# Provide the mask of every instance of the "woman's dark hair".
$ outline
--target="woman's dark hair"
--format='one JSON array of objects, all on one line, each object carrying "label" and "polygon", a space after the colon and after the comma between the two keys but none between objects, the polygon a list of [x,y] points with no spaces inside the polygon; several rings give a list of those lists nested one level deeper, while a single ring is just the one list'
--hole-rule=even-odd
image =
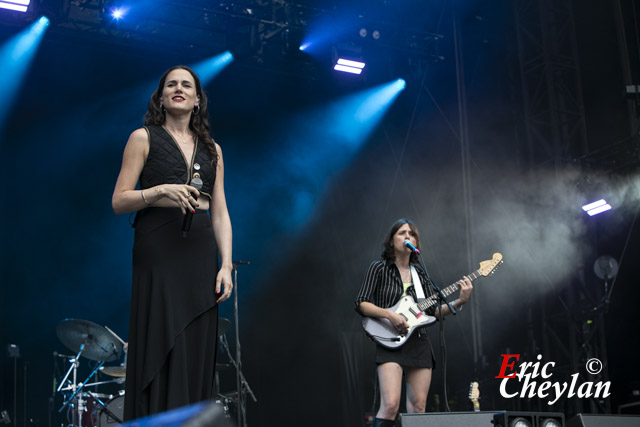
[{"label": "woman's dark hair", "polygon": [[[394,237],[397,232],[404,224],[408,224],[411,230],[415,235],[417,249],[421,250],[419,235],[419,231],[413,222],[407,219],[403,218],[398,220],[393,224],[384,240],[382,258],[386,260],[395,260],[395,252],[393,243]],[[418,257],[416,253],[412,253],[410,260],[411,263],[418,263]]]},{"label": "woman's dark hair", "polygon": [[165,112],[160,103],[160,100],[168,74],[177,69],[183,69],[189,72],[195,80],[196,92],[199,97],[199,108],[192,113],[189,125],[190,130],[197,136],[199,140],[204,142],[213,159],[213,164],[217,164],[218,156],[214,141],[210,135],[210,126],[208,120],[208,102],[206,94],[202,89],[201,83],[195,72],[187,66],[178,65],[171,68],[164,73],[161,78],[157,89],[152,95],[149,102],[147,111],[144,115],[143,120],[144,125],[156,125],[160,126],[164,124],[166,119]]}]

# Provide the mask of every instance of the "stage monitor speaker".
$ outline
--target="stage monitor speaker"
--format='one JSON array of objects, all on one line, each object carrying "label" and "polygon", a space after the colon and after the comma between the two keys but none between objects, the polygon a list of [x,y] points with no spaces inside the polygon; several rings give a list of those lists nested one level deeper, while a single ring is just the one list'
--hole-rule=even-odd
[{"label": "stage monitor speaker", "polygon": [[493,421],[495,427],[512,427],[516,426],[521,427],[565,427],[565,418],[563,413],[551,412],[531,412],[509,411],[503,411],[494,414]]},{"label": "stage monitor speaker", "polygon": [[636,427],[640,426],[640,416],[626,415],[607,415],[585,414],[578,414],[569,420],[566,427]]},{"label": "stage monitor speaker", "polygon": [[453,427],[484,426],[491,427],[493,418],[495,411],[482,411],[478,412],[457,412],[435,413],[401,413],[399,417],[399,425],[402,427]]},{"label": "stage monitor speaker", "polygon": [[206,427],[210,426],[223,427],[234,427],[235,423],[230,419],[222,404],[218,402],[202,402],[131,421],[117,426],[122,427]]}]

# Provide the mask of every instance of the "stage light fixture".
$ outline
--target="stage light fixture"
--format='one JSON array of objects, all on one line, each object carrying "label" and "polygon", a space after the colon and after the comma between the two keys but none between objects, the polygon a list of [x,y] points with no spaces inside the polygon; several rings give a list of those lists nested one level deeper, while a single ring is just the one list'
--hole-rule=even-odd
[{"label": "stage light fixture", "polygon": [[363,62],[356,61],[343,58],[339,58],[334,66],[334,70],[354,74],[361,74],[366,64]]},{"label": "stage light fixture", "polygon": [[598,200],[598,201],[582,206],[582,209],[586,212],[591,216],[597,215],[598,214],[612,209],[612,207],[603,199]]},{"label": "stage light fixture", "polygon": [[113,19],[117,21],[118,21],[124,18],[128,11],[128,8],[122,7],[115,7],[110,10],[110,14]]},{"label": "stage light fixture", "polygon": [[372,33],[372,38],[376,40],[379,40],[381,36],[381,34],[379,30],[374,30]]},{"label": "stage light fixture", "polygon": [[4,0],[0,2],[0,8],[5,9],[21,12],[27,12],[29,4],[30,4],[30,0]]},{"label": "stage light fixture", "polygon": [[533,427],[531,423],[526,419],[522,417],[518,417],[513,419],[509,421],[509,427]]},{"label": "stage light fixture", "polygon": [[493,415],[493,421],[494,427],[564,427],[565,425],[563,413],[548,412],[521,412],[503,411]]},{"label": "stage light fixture", "polygon": [[359,31],[359,35],[363,38],[365,38],[366,37],[368,33],[366,28],[361,28]]},{"label": "stage light fixture", "polygon": [[557,419],[553,418],[546,418],[539,421],[539,427],[561,427],[560,423]]}]

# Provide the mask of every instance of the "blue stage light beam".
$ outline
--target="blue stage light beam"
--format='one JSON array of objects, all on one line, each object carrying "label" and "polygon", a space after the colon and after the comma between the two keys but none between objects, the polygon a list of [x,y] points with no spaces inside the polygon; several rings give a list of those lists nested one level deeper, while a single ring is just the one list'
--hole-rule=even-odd
[{"label": "blue stage light beam", "polygon": [[22,84],[28,68],[31,63],[47,27],[49,24],[49,19],[43,16],[36,21],[29,27],[7,41],[0,49],[0,67],[3,71],[3,75],[6,81],[10,81],[12,83],[4,86],[4,100],[0,105],[0,131],[2,131],[12,107],[13,102]]},{"label": "blue stage light beam", "polygon": [[30,4],[30,0],[7,0],[3,1],[0,1],[0,9],[6,9],[21,12],[27,12],[29,4]]},{"label": "blue stage light beam", "polygon": [[199,77],[203,86],[205,86],[209,83],[227,66],[233,61],[234,57],[229,51],[223,53],[195,64],[191,67]]},{"label": "blue stage light beam", "polygon": [[341,8],[340,13],[336,13],[325,14],[317,21],[310,23],[307,33],[298,49],[313,56],[320,55],[324,52],[334,43],[344,38],[344,36],[350,33],[357,34],[359,26],[358,14],[351,10]]},{"label": "blue stage light beam", "polygon": [[273,167],[282,172],[269,181],[261,182],[270,193],[276,188],[282,200],[278,218],[288,227],[300,227],[307,223],[332,176],[348,165],[367,140],[405,86],[404,80],[398,80],[381,85],[347,96],[332,103],[298,115],[287,123],[281,139],[285,144],[278,158],[279,165]]},{"label": "blue stage light beam", "polygon": [[359,146],[366,139],[379,123],[386,112],[400,93],[405,89],[406,83],[402,78],[397,80],[377,86],[368,90],[351,95],[335,103],[332,108],[335,119],[334,124],[334,128],[337,135],[341,135],[345,141],[353,146]]}]

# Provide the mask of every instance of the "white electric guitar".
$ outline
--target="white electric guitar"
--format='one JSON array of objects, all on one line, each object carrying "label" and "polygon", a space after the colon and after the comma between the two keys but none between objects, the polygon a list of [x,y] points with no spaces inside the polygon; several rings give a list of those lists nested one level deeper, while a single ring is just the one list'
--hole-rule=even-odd
[{"label": "white electric guitar", "polygon": [[[409,325],[407,333],[403,334],[399,334],[398,330],[393,326],[389,320],[384,318],[366,317],[362,320],[362,325],[367,335],[379,344],[390,349],[397,348],[403,345],[409,338],[416,329],[429,325],[437,320],[434,316],[426,315],[425,311],[438,303],[438,295],[432,295],[417,304],[411,296],[407,295],[402,298],[393,307],[387,308],[404,317]],[[492,259],[481,262],[478,270],[468,275],[469,279],[472,281],[482,276],[486,277],[494,273],[498,265],[502,263],[502,255],[499,253],[494,253]],[[457,282],[443,289],[442,292],[446,297],[459,290],[460,287]]]}]

